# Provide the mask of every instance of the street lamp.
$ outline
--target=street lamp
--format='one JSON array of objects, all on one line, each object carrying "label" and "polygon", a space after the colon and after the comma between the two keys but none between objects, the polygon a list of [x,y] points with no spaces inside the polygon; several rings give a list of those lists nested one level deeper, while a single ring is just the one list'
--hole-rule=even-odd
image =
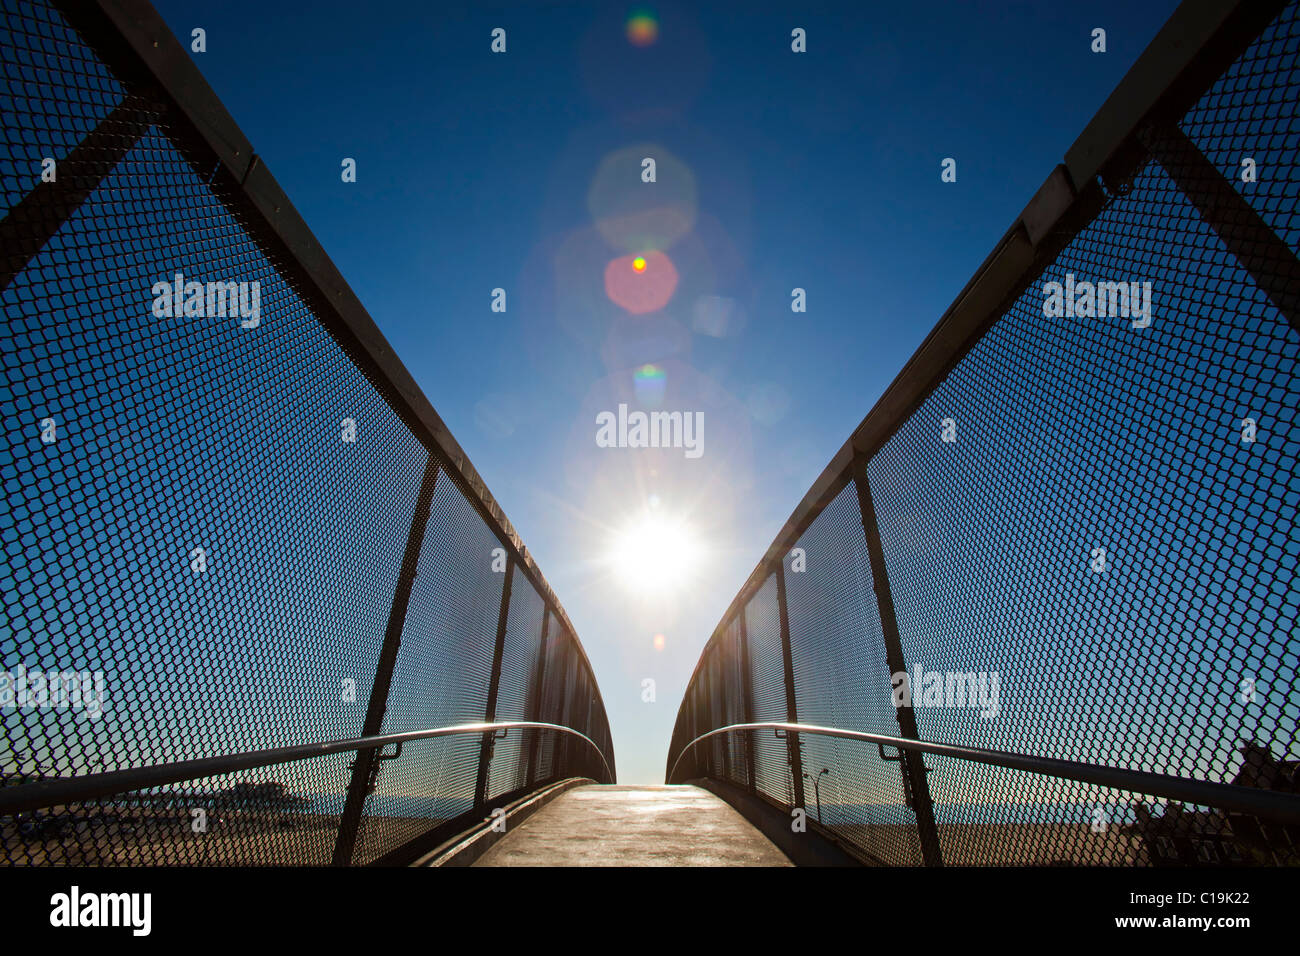
[{"label": "street lamp", "polygon": [[[819,785],[821,775],[829,773],[829,769],[825,767],[813,778],[817,809],[817,822],[821,825],[821,817],[820,800]],[[803,775],[805,779],[810,778],[806,771]]]}]

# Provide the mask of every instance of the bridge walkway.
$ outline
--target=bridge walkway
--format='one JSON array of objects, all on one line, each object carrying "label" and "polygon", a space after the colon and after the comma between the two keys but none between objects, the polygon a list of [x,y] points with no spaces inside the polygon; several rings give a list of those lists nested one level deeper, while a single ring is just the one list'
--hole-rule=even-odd
[{"label": "bridge walkway", "polygon": [[726,802],[696,786],[648,786],[586,785],[568,791],[518,825],[475,862],[474,866],[789,866],[793,864],[778,848]]}]

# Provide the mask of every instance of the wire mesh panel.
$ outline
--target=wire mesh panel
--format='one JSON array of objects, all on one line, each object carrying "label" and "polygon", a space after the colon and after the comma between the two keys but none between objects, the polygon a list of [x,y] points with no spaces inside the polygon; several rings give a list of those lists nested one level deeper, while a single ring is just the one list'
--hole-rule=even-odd
[{"label": "wire mesh panel", "polygon": [[[543,658],[546,672],[537,719],[545,723],[562,723],[564,716],[565,682],[569,677],[569,659],[573,654],[567,632],[552,618],[548,627]],[[549,779],[556,775],[560,762],[561,734],[543,730],[538,736],[534,775],[537,782]]]},{"label": "wire mesh panel", "polygon": [[[567,726],[573,726],[577,720],[578,714],[577,702],[582,695],[580,662],[577,654],[566,634],[563,670],[562,690],[557,703],[559,717],[555,722]],[[558,766],[568,766],[574,758],[575,743],[565,735],[556,738],[555,760]]]},{"label": "wire mesh panel", "polygon": [[[571,726],[590,737],[594,724],[594,714],[600,706],[595,683],[584,661],[579,658],[575,661],[575,676],[567,726]],[[567,743],[569,756],[575,767],[585,768],[582,774],[599,780],[604,776],[598,758],[589,745],[572,737]]]},{"label": "wire mesh panel", "polygon": [[[1031,286],[869,465],[905,654],[914,669],[987,678],[989,693],[966,706],[923,706],[917,710],[922,737],[1212,780],[1232,780],[1243,766],[1242,745],[1256,743],[1276,761],[1297,759],[1297,564],[1296,511],[1300,496],[1296,415],[1300,400],[1300,336],[1163,166],[1151,161],[1055,259],[1042,282],[1143,281],[1152,286],[1150,327],[1142,317],[1045,317],[1043,286]],[[1009,773],[937,762],[933,775],[948,799],[964,805],[1005,801],[1018,784]],[[1294,59],[1269,79],[1300,98]],[[1255,125],[1260,147],[1280,146],[1293,138]],[[956,421],[957,441],[941,441],[942,418]]]},{"label": "wire mesh panel", "polygon": [[[6,625],[0,639],[6,671],[33,686],[37,674],[89,674],[96,693],[86,708],[6,707],[3,713],[10,779],[86,773],[357,734],[361,714],[345,700],[345,681],[354,680],[364,701],[376,660],[426,454],[225,206],[170,142],[160,114],[154,123],[2,291],[6,374],[0,404],[7,426],[0,461],[6,492],[1,580]],[[232,275],[261,289],[243,300],[259,320],[159,308],[156,285],[180,274],[197,280]],[[97,83],[60,107],[91,122],[120,94],[114,85]],[[340,441],[340,420],[356,419],[368,440],[354,445]],[[6,50],[36,39],[32,34],[7,33]],[[38,117],[5,131],[38,135]],[[39,164],[26,169],[21,181],[34,185]],[[9,158],[26,155],[17,143],[5,142]],[[389,494],[370,493],[382,473]],[[77,44],[72,65],[87,55]]]},{"label": "wire mesh panel", "polygon": [[228,775],[195,779],[164,787],[143,788],[106,797],[0,817],[0,833],[10,864],[87,866],[182,865],[190,866],[327,865],[330,861],[338,830],[341,802],[337,797],[347,783],[347,757],[335,755]]},{"label": "wire mesh panel", "polygon": [[[539,661],[544,603],[528,581],[520,576],[512,587],[496,710],[497,720],[526,719],[537,710],[535,674]],[[492,797],[518,789],[526,784],[528,752],[526,732],[508,732],[505,738],[495,743],[491,759],[488,796]]]},{"label": "wire mesh panel", "polygon": [[[156,105],[141,99],[123,105],[127,91],[59,13],[46,3],[6,0],[2,5],[6,38],[0,72],[6,119],[0,126],[0,210],[6,215],[25,200],[46,159],[68,156],[121,105],[156,109]],[[119,114],[119,119],[106,128],[97,146],[93,141],[94,159],[111,164],[117,151],[128,147],[141,132],[133,116]],[[30,217],[51,229],[59,227],[59,217],[54,214]],[[15,271],[23,262],[7,266]],[[93,180],[83,185],[93,187]]]},{"label": "wire mesh panel", "polygon": [[[745,677],[740,645],[741,633],[738,620],[734,619],[715,637],[718,687],[713,695],[717,705],[712,729],[746,722],[745,705]],[[719,777],[742,788],[750,785],[748,754],[751,743],[747,732],[727,736],[728,747],[723,761],[716,765],[721,771]]]},{"label": "wire mesh panel", "polygon": [[[776,580],[772,576],[764,583],[745,608],[753,697],[752,710],[754,721],[784,721],[787,716],[784,672]],[[790,805],[793,799],[791,775],[786,741],[777,739],[771,732],[755,732],[753,742],[756,787],[760,792],[783,805]]]},{"label": "wire mesh panel", "polygon": [[[688,705],[688,739],[694,739],[711,729],[707,713],[708,701],[707,689],[702,681],[694,681],[691,687]],[[708,749],[699,748],[690,755],[697,768],[707,768],[707,770],[696,770],[696,774],[701,775],[715,771],[708,763]]]},{"label": "wire mesh panel", "polygon": [[1290,3],[1182,118],[1178,126],[1262,219],[1292,250],[1300,247],[1300,215],[1296,210],[1300,195],[1300,102],[1295,89],[1295,65],[1300,56],[1300,6]]},{"label": "wire mesh panel", "polygon": [[[0,778],[8,786],[322,741],[483,721],[492,677],[506,552],[517,562],[498,690],[500,715],[535,720],[552,688],[537,681],[542,616],[564,617],[461,454],[450,454],[362,346],[310,269],[259,209],[224,159],[237,130],[216,144],[192,124],[178,97],[211,95],[156,16],[134,16],[177,53],[164,81],[92,5],[78,5],[76,30],[54,4],[6,0],[0,38],[0,235],[4,266],[0,276],[4,508],[0,512],[0,721],[5,729]],[[408,743],[400,759],[375,761],[370,779],[339,756],[129,794],[0,819],[0,839],[9,862],[193,862],[201,844],[208,862],[329,863],[349,790],[365,800],[354,862],[373,861],[473,809],[480,737],[464,735]],[[529,756],[518,733],[497,749],[492,794],[526,786]],[[582,702],[555,714],[598,730],[610,764],[614,761],[599,695],[583,658]],[[232,839],[198,841],[164,830],[204,806],[218,808]],[[583,744],[548,764],[548,776],[590,772],[599,763]],[[580,683],[561,666],[552,679],[576,692]],[[436,487],[428,485],[431,453],[438,462]],[[574,675],[581,655],[566,633]]]},{"label": "wire mesh panel", "polygon": [[[1299,629],[1300,497],[1300,265],[1296,260],[1300,5],[1292,2],[1260,30],[1266,8],[1243,5],[1217,27],[1182,75],[1168,77],[1148,115],[1106,152],[1098,178],[1078,185],[1053,228],[1034,220],[1059,184],[1062,166],[961,303],[995,298],[981,287],[1001,287],[1002,306],[973,322],[956,308],[910,366],[931,365],[922,385],[902,374],[881,406],[912,409],[900,419],[872,415],[846,447],[839,494],[815,488],[774,547],[733,605],[744,607],[754,661],[753,720],[784,720],[772,571],[784,560],[795,708],[802,723],[1017,755],[1000,763],[947,755],[898,760],[866,741],[800,732],[806,798],[821,804],[822,827],[872,862],[1030,865],[1295,864],[1300,812],[1224,809],[1260,805],[1258,789],[1300,793]],[[736,693],[703,665],[688,688],[669,763],[694,739],[688,715],[722,711],[700,695]],[[1149,794],[1083,782],[1115,769],[1152,774]],[[1036,259],[1014,279],[992,279],[1017,243],[1034,246]],[[1011,769],[1022,758],[1072,761],[1076,770],[1061,777]],[[696,773],[725,779],[718,751],[697,746]],[[1192,792],[1224,798],[1223,808],[1151,795]],[[758,773],[772,789],[778,759],[769,743]]]},{"label": "wire mesh panel", "polygon": [[[889,673],[857,496],[850,482],[802,535],[786,561],[787,602],[797,707],[800,722],[891,735],[899,734]],[[878,859],[897,864],[920,863],[915,816],[907,804],[899,764],[882,760],[875,747],[849,740],[809,734],[801,736],[810,810],[831,831],[868,850]]]},{"label": "wire mesh panel", "polygon": [[[720,672],[720,659],[715,645],[714,650],[705,657],[706,666],[704,681],[705,698],[703,702],[707,725],[710,729],[725,726],[724,714],[726,707]],[[730,742],[727,735],[720,734],[713,737],[707,742],[709,765],[722,772],[730,765]]]},{"label": "wire mesh panel", "polygon": [[[1032,774],[1007,771],[1002,780],[1005,791],[989,795],[990,803],[971,803],[962,789],[966,768],[953,768],[940,757],[931,776],[944,861],[948,865],[1068,865],[1151,866],[1156,860],[1146,852],[1144,835],[1133,805],[1141,805],[1142,795]],[[1206,819],[1219,817],[1212,811],[1201,814]]]},{"label": "wire mesh panel", "polygon": [[[412,591],[382,730],[391,733],[482,721],[485,717],[504,574],[492,571],[492,551],[500,544],[451,480],[438,480]],[[415,742],[404,749],[403,758],[384,767],[367,802],[360,856],[364,863],[427,831],[440,821],[458,816],[474,806],[480,737],[468,735]]]},{"label": "wire mesh panel", "polygon": [[600,699],[600,691],[597,683],[589,670],[589,677],[596,701],[591,710],[591,722],[586,734],[595,744],[600,754],[588,750],[593,779],[603,780],[605,771],[599,755],[605,755],[610,762],[612,771],[613,748],[611,732],[606,711]]}]

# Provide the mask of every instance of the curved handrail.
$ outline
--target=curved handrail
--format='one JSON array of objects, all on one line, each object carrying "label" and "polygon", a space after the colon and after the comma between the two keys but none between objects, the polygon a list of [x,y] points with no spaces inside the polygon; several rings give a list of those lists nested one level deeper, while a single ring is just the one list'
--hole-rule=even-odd
[{"label": "curved handrail", "polygon": [[824,735],[876,743],[878,747],[889,746],[945,756],[1159,796],[1199,805],[1205,805],[1300,822],[1300,795],[1228,784],[1193,780],[1174,776],[1001,751],[930,742],[807,724],[780,722],[759,722],[728,725],[700,735],[681,749],[665,782],[671,785],[682,758],[698,742],[721,733],[765,729]]},{"label": "curved handrail", "polygon": [[405,742],[468,733],[493,733],[499,730],[526,729],[554,730],[576,736],[590,745],[601,759],[608,780],[612,783],[614,778],[604,754],[588,736],[567,726],[535,721],[498,721],[456,725],[430,729],[292,746],[72,777],[54,778],[0,789],[0,816],[198,778],[292,762],[343,752],[375,749],[397,744],[397,753],[380,759],[394,759]]}]

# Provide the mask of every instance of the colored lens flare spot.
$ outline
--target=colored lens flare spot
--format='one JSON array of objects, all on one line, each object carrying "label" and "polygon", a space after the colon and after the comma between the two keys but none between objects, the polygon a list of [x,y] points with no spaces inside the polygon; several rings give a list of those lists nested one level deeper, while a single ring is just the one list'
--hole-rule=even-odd
[{"label": "colored lens flare spot", "polygon": [[640,404],[655,408],[661,405],[665,394],[666,378],[666,371],[652,364],[646,364],[635,371],[633,377],[634,388],[637,399]]},{"label": "colored lens flare spot", "polygon": [[664,635],[661,633],[653,636],[653,646],[656,651],[663,651],[665,646],[666,640]]},{"label": "colored lens flare spot", "polygon": [[638,11],[629,18],[626,25],[626,34],[630,43],[635,46],[646,47],[655,43],[658,35],[658,24],[653,14],[647,11]]},{"label": "colored lens flare spot", "polygon": [[665,371],[652,363],[647,363],[637,369],[634,373],[634,381],[640,381],[663,380],[666,376]]},{"label": "colored lens flare spot", "polygon": [[661,251],[650,251],[643,255],[618,257],[608,263],[605,271],[604,282],[606,294],[612,302],[634,315],[640,315],[663,309],[672,298],[678,283],[678,273],[669,257]]}]

